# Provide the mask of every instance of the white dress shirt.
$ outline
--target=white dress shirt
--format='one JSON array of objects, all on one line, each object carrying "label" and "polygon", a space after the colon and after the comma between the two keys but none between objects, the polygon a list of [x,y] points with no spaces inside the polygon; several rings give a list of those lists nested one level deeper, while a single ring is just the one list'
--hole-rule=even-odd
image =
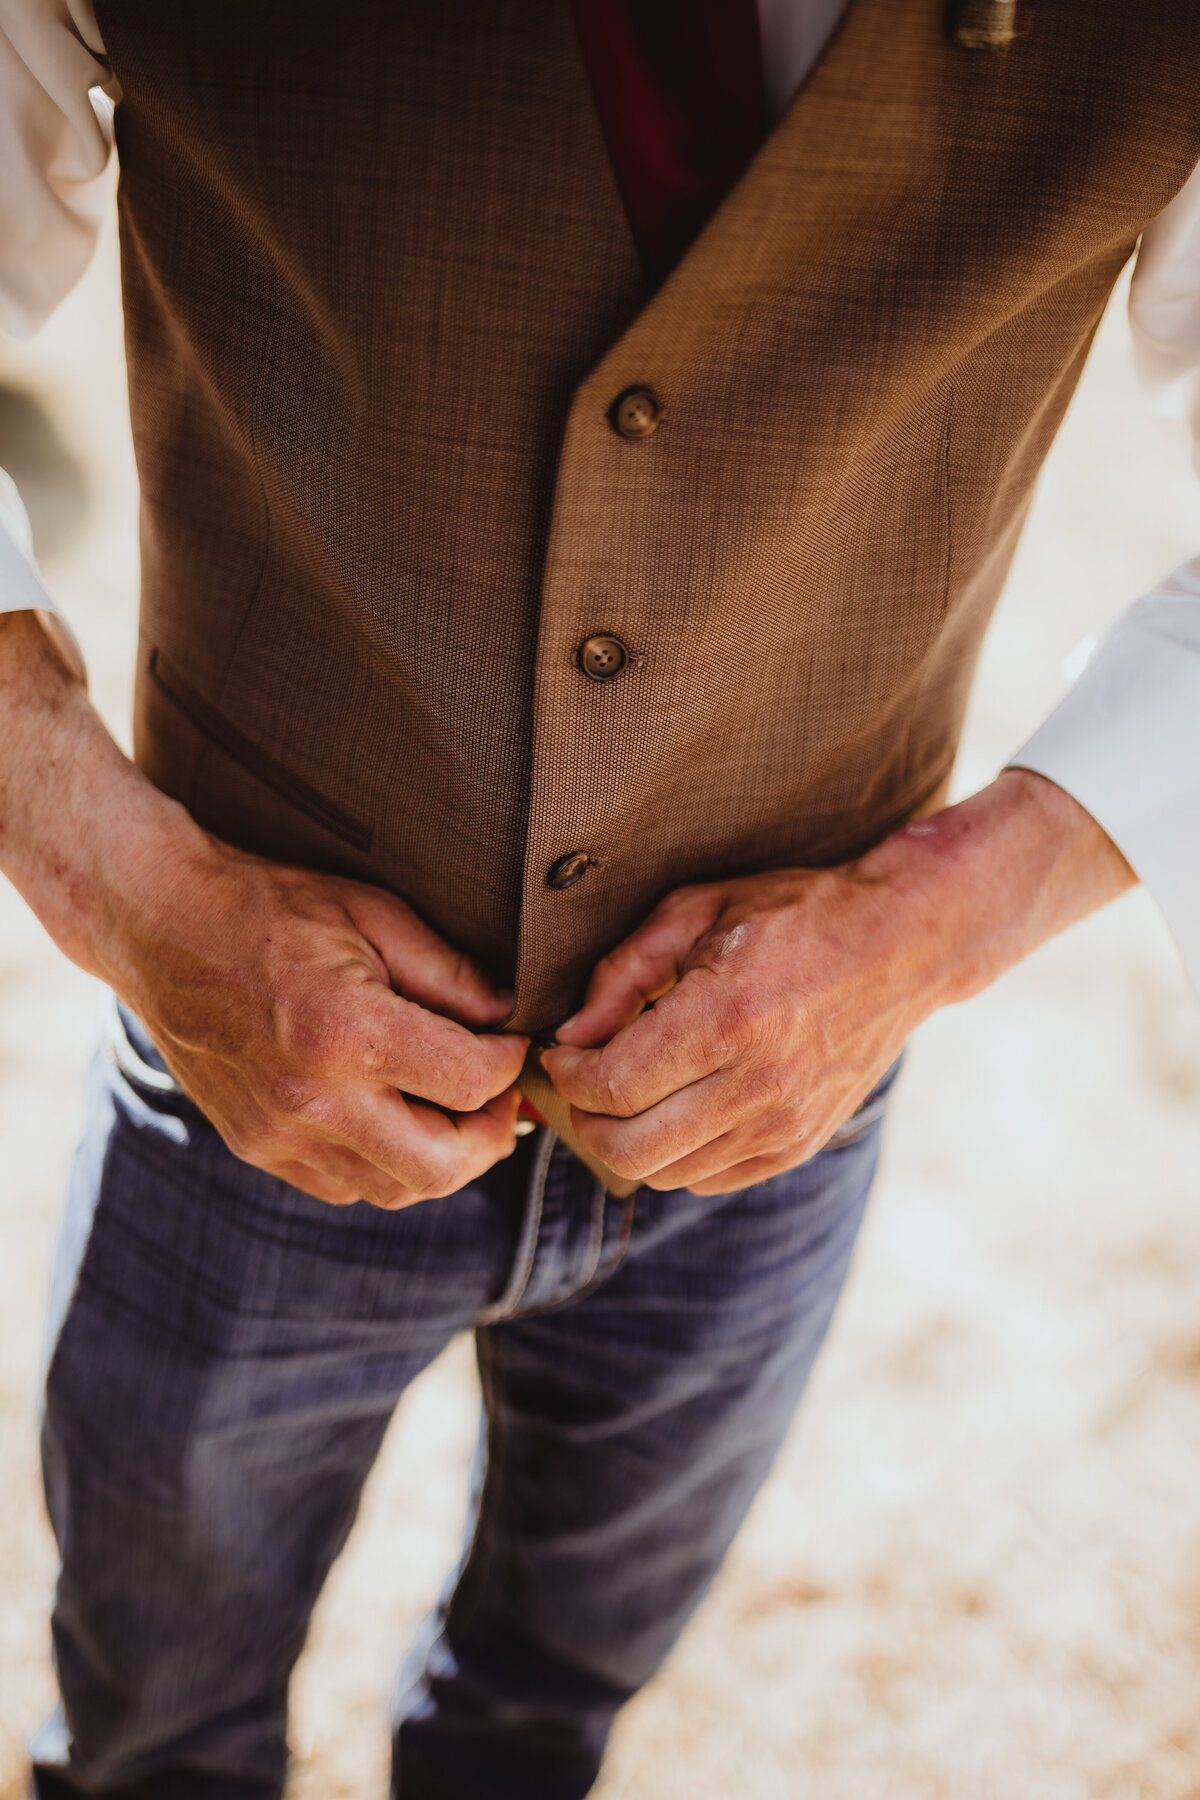
[{"label": "white dress shirt", "polygon": [[[1158,902],[1200,993],[1200,556],[1127,609],[1061,703],[1012,761],[1052,779],[1077,799],[1105,829]],[[113,106],[118,101],[90,0],[0,0],[0,329],[19,337],[31,336],[77,280],[87,265],[106,206]],[[1138,370],[1146,384],[1166,391],[1189,413],[1200,439],[1200,167],[1173,201],[1144,231],[1134,272],[1130,308]],[[767,99],[777,118],[812,67],[848,0],[759,0]],[[58,612],[33,563],[27,520],[14,484],[0,470],[0,612],[32,608],[52,617]]]}]

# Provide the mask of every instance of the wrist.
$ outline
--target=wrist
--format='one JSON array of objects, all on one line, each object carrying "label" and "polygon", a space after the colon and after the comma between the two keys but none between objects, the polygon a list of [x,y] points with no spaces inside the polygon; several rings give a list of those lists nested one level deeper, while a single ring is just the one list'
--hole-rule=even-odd
[{"label": "wrist", "polygon": [[96,771],[83,774],[73,794],[74,847],[69,862],[55,861],[43,886],[47,913],[43,921],[63,952],[135,1006],[141,973],[156,962],[156,945],[171,935],[175,910],[186,895],[195,892],[217,847],[179,804],[164,796],[109,739],[110,756],[97,759]]},{"label": "wrist", "polygon": [[114,742],[79,683],[69,675],[32,614],[0,618],[0,866],[65,954],[88,972],[122,987],[131,925],[151,888],[153,867],[210,842],[182,809],[156,790]]},{"label": "wrist", "polygon": [[989,786],[962,803],[905,825],[864,857],[857,866],[865,878],[885,883],[906,916],[906,930],[919,939],[928,1012],[972,996],[1055,934],[1135,884],[1137,878],[1099,825],[1066,791],[1032,771],[1008,768]]}]

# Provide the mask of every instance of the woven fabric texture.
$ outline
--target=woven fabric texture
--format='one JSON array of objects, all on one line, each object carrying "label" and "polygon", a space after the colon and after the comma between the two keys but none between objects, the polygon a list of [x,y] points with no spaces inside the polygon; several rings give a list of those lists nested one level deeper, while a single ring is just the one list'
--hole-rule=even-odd
[{"label": "woven fabric texture", "polygon": [[[160,7],[146,0],[100,0],[99,17],[120,85],[121,208],[134,425],[143,485],[143,643],[136,740],[141,765],[211,830],[247,848],[381,882],[518,989],[517,1024],[546,1030],[572,1007],[593,963],[674,884],[769,867],[835,861],[867,846],[942,790],[952,762],[977,652],[1043,460],[1114,282],[1142,227],[1176,192],[1200,155],[1200,11],[1191,0],[1055,0],[1003,59],[958,51],[944,33],[942,0],[856,0],[796,102],[666,282],[648,298],[597,125],[567,5],[537,0],[444,0],[438,5]],[[653,436],[626,442],[607,422],[613,396],[634,383],[652,387],[665,409]],[[630,662],[614,681],[588,681],[576,652],[596,632],[621,637]],[[583,879],[558,892],[545,879],[556,858],[580,849],[591,859]]]}]

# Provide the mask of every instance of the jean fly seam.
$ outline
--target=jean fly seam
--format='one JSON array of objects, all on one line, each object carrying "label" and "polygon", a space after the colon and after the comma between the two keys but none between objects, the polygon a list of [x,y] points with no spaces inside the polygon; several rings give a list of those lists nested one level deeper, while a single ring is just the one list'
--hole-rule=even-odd
[{"label": "jean fly seam", "polygon": [[[515,1319],[535,1318],[556,1312],[587,1298],[617,1271],[629,1247],[632,1235],[638,1189],[622,1201],[622,1212],[613,1253],[605,1264],[598,1255],[593,1264],[589,1258],[589,1273],[586,1280],[564,1295],[528,1306],[511,1315]],[[601,1233],[607,1212],[607,1192],[598,1181],[599,1203],[601,1210]],[[601,1254],[603,1249],[603,1237],[601,1236]]]},{"label": "jean fly seam", "polygon": [[505,1419],[498,1371],[501,1349],[498,1333],[485,1327],[476,1331],[476,1350],[486,1425],[485,1458],[474,1528],[455,1588],[445,1609],[442,1628],[452,1644],[462,1639],[478,1610],[485,1588],[495,1540],[495,1514],[498,1507],[505,1445]]},{"label": "jean fly seam", "polygon": [[477,1314],[476,1325],[488,1326],[512,1315],[523,1297],[533,1272],[544,1207],[546,1184],[552,1156],[557,1140],[548,1128],[542,1127],[530,1174],[524,1218],[509,1280],[500,1297]]},{"label": "jean fly seam", "polygon": [[581,1273],[577,1292],[583,1292],[589,1289],[597,1276],[604,1243],[608,1192],[597,1178],[593,1201],[591,1231],[586,1259]]}]

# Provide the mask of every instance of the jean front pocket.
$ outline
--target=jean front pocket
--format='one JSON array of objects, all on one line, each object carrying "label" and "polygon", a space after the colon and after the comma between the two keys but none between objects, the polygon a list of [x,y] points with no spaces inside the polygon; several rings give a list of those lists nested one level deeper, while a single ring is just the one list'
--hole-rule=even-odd
[{"label": "jean front pocket", "polygon": [[139,1020],[110,993],[105,999],[102,1038],[115,1100],[133,1125],[154,1128],[180,1145],[186,1144],[196,1126],[206,1121],[170,1071]]},{"label": "jean front pocket", "polygon": [[858,1142],[883,1120],[893,1088],[903,1062],[903,1051],[854,1113],[838,1127],[823,1147],[824,1150],[834,1150],[848,1147]]},{"label": "jean front pocket", "polygon": [[149,668],[152,680],[172,704],[187,718],[196,730],[286,802],[356,850],[370,853],[372,837],[369,827],[319,791],[254,742],[202,696],[185,679],[155,648],[151,653]]}]

